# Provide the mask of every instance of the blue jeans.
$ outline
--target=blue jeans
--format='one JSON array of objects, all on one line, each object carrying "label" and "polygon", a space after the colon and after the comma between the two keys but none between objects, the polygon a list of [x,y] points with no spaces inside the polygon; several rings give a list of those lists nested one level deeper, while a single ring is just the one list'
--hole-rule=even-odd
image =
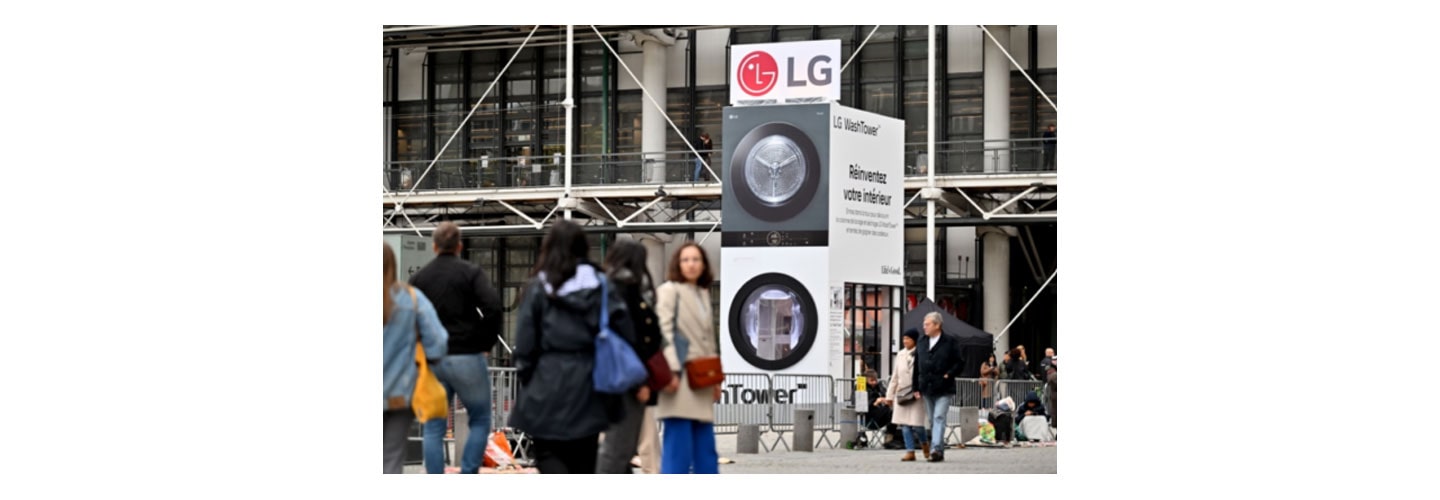
[{"label": "blue jeans", "polygon": [[701,180],[701,177],[703,168],[703,164],[698,158],[695,162],[694,172],[693,173],[692,180],[697,182]]},{"label": "blue jeans", "polygon": [[918,436],[924,437],[925,427],[900,425],[907,451],[916,451],[916,442],[915,437]]},{"label": "blue jeans", "polygon": [[932,396],[924,396],[927,413],[931,419],[931,452],[943,451],[945,441],[946,423],[948,415],[948,408],[954,395]]},{"label": "blue jeans", "polygon": [[[437,377],[449,395],[458,396],[468,412],[469,435],[461,453],[461,474],[476,474],[483,463],[483,455],[490,438],[492,406],[491,401],[491,383],[485,354],[446,355],[441,362],[433,368]],[[432,439],[428,431],[425,437],[425,446],[428,450],[432,445]],[[443,430],[435,439],[434,448],[440,449]]]},{"label": "blue jeans", "polygon": [[444,459],[444,438],[447,428],[448,418],[435,418],[423,423],[423,462],[427,474],[443,474],[445,466]]},{"label": "blue jeans", "polygon": [[679,418],[662,418],[663,425],[661,463],[660,474],[718,474],[718,453],[716,449],[714,429],[712,423]]}]

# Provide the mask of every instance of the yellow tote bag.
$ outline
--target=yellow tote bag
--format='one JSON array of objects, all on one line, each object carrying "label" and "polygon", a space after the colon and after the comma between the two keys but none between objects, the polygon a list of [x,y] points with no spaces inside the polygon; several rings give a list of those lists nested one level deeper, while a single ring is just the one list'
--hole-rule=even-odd
[{"label": "yellow tote bag", "polygon": [[419,342],[418,315],[418,303],[413,287],[407,287],[412,299],[412,304],[416,305],[416,330],[417,342],[415,351],[418,368],[418,374],[412,400],[412,408],[417,420],[422,423],[436,418],[446,418],[448,413],[447,394],[430,368],[424,353],[423,345]]}]

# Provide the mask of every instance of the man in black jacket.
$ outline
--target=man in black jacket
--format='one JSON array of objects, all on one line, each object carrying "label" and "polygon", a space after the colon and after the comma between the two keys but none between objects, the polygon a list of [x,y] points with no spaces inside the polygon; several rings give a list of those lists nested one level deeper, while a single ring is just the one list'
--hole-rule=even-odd
[{"label": "man in black jacket", "polygon": [[963,365],[958,340],[943,334],[941,326],[942,318],[938,312],[932,312],[926,315],[923,325],[926,338],[915,350],[917,357],[913,374],[914,386],[923,396],[931,429],[930,457],[927,461],[942,462],[949,405],[956,392],[954,380],[960,375]]},{"label": "man in black jacket", "polygon": [[[411,277],[411,284],[422,291],[434,305],[441,321],[449,334],[448,352],[441,362],[431,367],[449,395],[458,397],[467,409],[470,432],[461,455],[461,473],[478,473],[490,435],[491,419],[491,385],[488,370],[488,353],[496,343],[503,324],[501,320],[501,300],[482,269],[460,257],[462,247],[459,229],[454,223],[444,222],[434,231],[433,242],[436,258]],[[443,429],[426,428],[426,446],[439,446],[443,437]]]}]

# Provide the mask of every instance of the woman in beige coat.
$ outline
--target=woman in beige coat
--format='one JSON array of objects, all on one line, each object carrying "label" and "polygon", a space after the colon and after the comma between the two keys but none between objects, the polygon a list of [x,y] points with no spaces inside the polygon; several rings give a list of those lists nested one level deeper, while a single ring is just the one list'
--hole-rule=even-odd
[{"label": "woman in beige coat", "polygon": [[[656,412],[663,425],[662,435],[661,474],[715,474],[719,472],[714,430],[714,404],[720,400],[721,385],[696,390],[691,388],[682,369],[684,360],[719,356],[718,338],[713,327],[714,322],[709,289],[713,279],[704,250],[692,240],[682,246],[671,259],[666,282],[656,290],[656,309],[665,343],[664,354],[675,376],[670,385],[660,394]],[[677,353],[677,336],[682,336],[687,352]]]},{"label": "woman in beige coat", "polygon": [[914,356],[919,334],[915,329],[905,331],[902,338],[904,349],[897,353],[894,371],[889,384],[886,397],[877,403],[894,406],[892,423],[901,427],[907,452],[901,461],[915,461],[915,442],[918,435],[922,442],[927,460],[929,457],[929,441],[925,439],[924,426],[927,419],[924,405],[919,392],[912,389],[913,380]]}]

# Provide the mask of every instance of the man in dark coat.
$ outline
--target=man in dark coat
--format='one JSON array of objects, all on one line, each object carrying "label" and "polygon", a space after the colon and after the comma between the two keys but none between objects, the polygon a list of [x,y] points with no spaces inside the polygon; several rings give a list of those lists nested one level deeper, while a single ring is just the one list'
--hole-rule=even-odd
[{"label": "man in dark coat", "polygon": [[942,317],[937,311],[926,315],[923,325],[926,338],[915,349],[917,358],[913,375],[914,386],[923,396],[931,429],[930,457],[927,461],[936,462],[943,461],[944,441],[949,404],[956,393],[955,380],[960,376],[963,366],[958,340],[944,334],[941,327]]},{"label": "man in dark coat", "polygon": [[[463,247],[458,226],[452,222],[444,222],[437,227],[433,235],[434,259],[410,278],[410,283],[425,294],[433,303],[440,320],[449,334],[448,350],[441,362],[431,368],[452,399],[457,396],[468,411],[469,434],[461,451],[461,474],[477,474],[483,462],[484,452],[490,441],[491,417],[491,391],[488,354],[496,344],[503,329],[501,299],[483,269],[459,256]],[[425,446],[433,452],[443,447],[444,419],[440,419],[425,428]]]}]

